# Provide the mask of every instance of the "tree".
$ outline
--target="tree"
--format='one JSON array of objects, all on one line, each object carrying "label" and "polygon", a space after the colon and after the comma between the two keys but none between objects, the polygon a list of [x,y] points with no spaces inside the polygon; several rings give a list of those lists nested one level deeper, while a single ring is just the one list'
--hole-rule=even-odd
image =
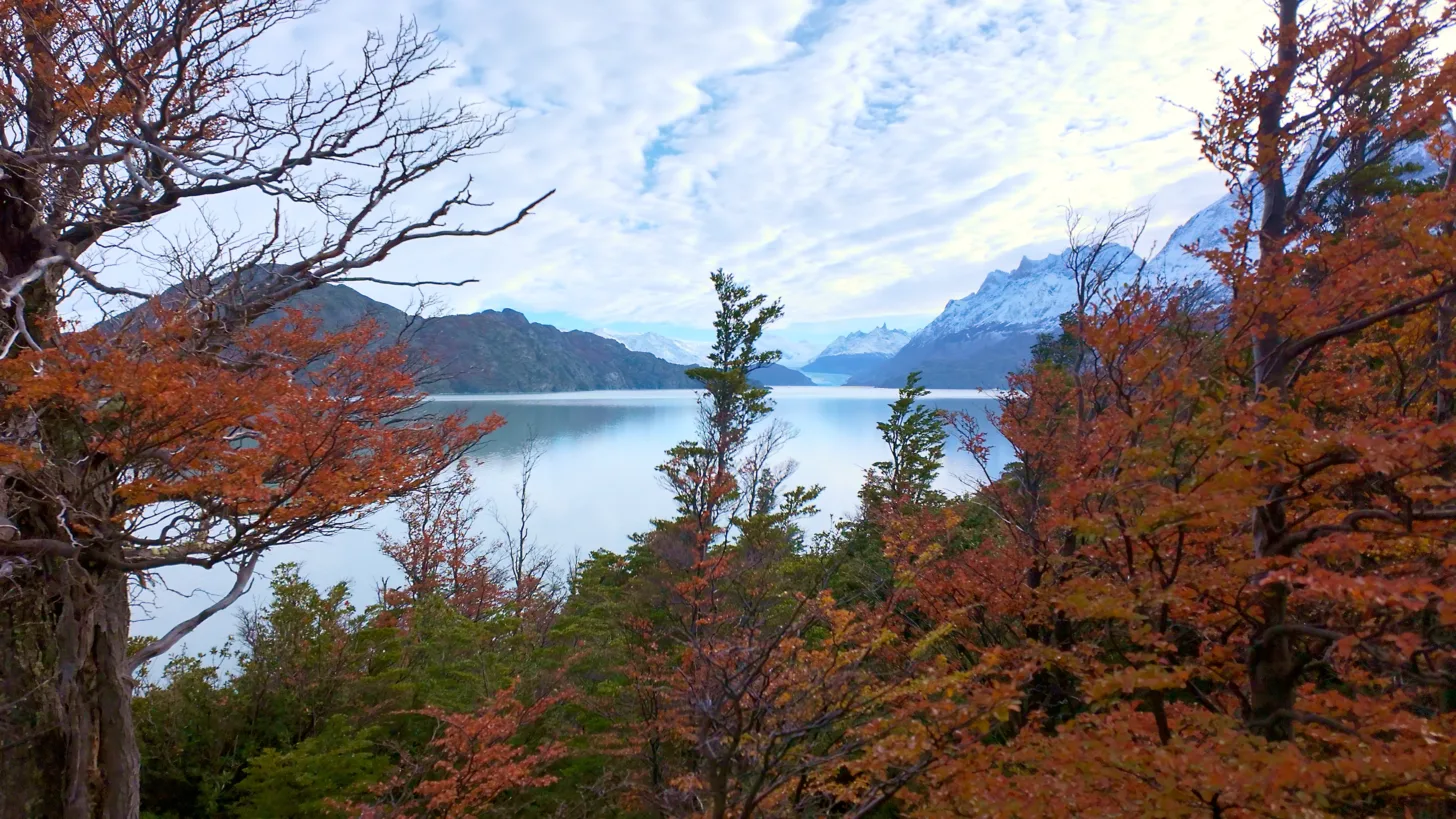
[{"label": "tree", "polygon": [[[1453,797],[1452,629],[1452,434],[1444,396],[1451,382],[1443,306],[1451,292],[1453,192],[1398,173],[1399,184],[1369,185],[1372,166],[1402,167],[1397,152],[1422,143],[1444,163],[1452,157],[1442,123],[1456,73],[1433,49],[1454,18],[1450,5],[1400,0],[1320,4],[1303,12],[1295,0],[1280,0],[1266,60],[1245,76],[1222,75],[1223,103],[1199,127],[1206,155],[1227,173],[1242,212],[1225,249],[1197,248],[1221,279],[1230,301],[1211,309],[1201,294],[1145,281],[1079,308],[1065,325],[1072,355],[1051,357],[1014,377],[996,422],[1020,461],[988,490],[1004,525],[1000,535],[952,560],[923,598],[959,623],[966,652],[1000,646],[1037,669],[1022,692],[1021,716],[952,755],[925,775],[927,815],[1434,816],[1446,812]],[[1383,115],[1371,115],[1372,85],[1390,96]]]},{"label": "tree", "polygon": [[270,747],[249,761],[247,774],[237,786],[242,795],[236,814],[243,819],[320,819],[347,816],[344,805],[350,800],[367,798],[371,786],[385,777],[389,769],[389,761],[379,754],[374,744],[351,729],[343,718],[335,717],[317,734],[285,752]]},{"label": "tree", "polygon": [[[639,538],[627,560],[623,619],[629,627],[625,710],[634,720],[623,741],[639,762],[634,804],[658,815],[732,817],[823,815],[867,816],[885,807],[928,766],[934,748],[1006,703],[1008,689],[992,681],[1002,670],[972,662],[948,679],[931,648],[939,638],[907,627],[903,615],[920,560],[939,549],[920,535],[942,533],[892,504],[883,517],[894,542],[885,546],[887,570],[899,583],[887,596],[856,606],[841,605],[830,591],[836,566],[808,552],[799,520],[812,513],[818,488],[785,488],[793,465],[772,462],[788,432],[770,421],[770,394],[747,379],[752,367],[778,358],[756,349],[763,328],[780,310],[719,271],[712,276],[720,301],[712,367],[689,370],[706,388],[700,404],[700,440],[674,446],[662,470],[678,504],[678,516]],[[901,468],[888,470],[895,489],[931,499],[925,485],[938,465],[936,418],[914,403],[919,394],[912,380],[887,435]],[[953,703],[943,694],[968,678],[987,682],[982,689]],[[939,511],[916,510],[945,521]]]},{"label": "tree", "polygon": [[[1290,739],[1302,712],[1295,707],[1300,680],[1306,672],[1296,644],[1312,638],[1289,614],[1290,595],[1323,567],[1302,561],[1332,551],[1359,555],[1388,537],[1415,537],[1427,559],[1441,559],[1440,534],[1456,516],[1446,482],[1450,303],[1456,284],[1444,271],[1450,262],[1451,172],[1443,189],[1372,201],[1335,230],[1317,217],[1321,195],[1339,190],[1420,134],[1440,133],[1455,72],[1431,53],[1456,11],[1432,2],[1363,3],[1299,13],[1298,0],[1281,0],[1273,59],[1264,70],[1241,82],[1225,78],[1224,102],[1200,129],[1207,156],[1232,174],[1231,183],[1245,195],[1247,218],[1234,230],[1235,251],[1210,256],[1238,296],[1234,304],[1235,321],[1247,326],[1252,358],[1246,396],[1253,456],[1252,557],[1268,562],[1276,577],[1261,584],[1258,647],[1250,658],[1251,720],[1269,739]],[[1312,415],[1307,403],[1328,393],[1331,375],[1352,370],[1361,374],[1359,390],[1341,397],[1345,412]],[[1388,117],[1368,117],[1366,103],[1376,85],[1389,94]],[[1432,144],[1440,156],[1452,161],[1447,137]],[[1246,178],[1256,184],[1261,211],[1256,216]],[[1319,594],[1349,604],[1348,594],[1330,588]],[[1325,642],[1361,636],[1343,628]],[[1306,434],[1312,419],[1321,431],[1316,442]],[[1293,574],[1282,578],[1285,560],[1294,560]],[[1381,581],[1403,587],[1409,580],[1386,577]]]},{"label": "tree", "polygon": [[[7,703],[0,754],[0,806],[9,816],[137,816],[137,756],[130,711],[131,671],[242,594],[260,552],[337,528],[391,497],[428,482],[492,426],[399,420],[420,411],[418,393],[398,349],[380,349],[366,328],[325,339],[296,313],[262,327],[252,323],[294,294],[331,281],[361,280],[365,269],[408,243],[432,238],[489,236],[522,221],[536,202],[497,227],[450,225],[452,212],[475,203],[468,183],[418,218],[396,203],[402,192],[488,145],[505,122],[464,107],[407,105],[411,90],[440,69],[433,40],[405,24],[393,39],[370,35],[357,79],[331,79],[320,68],[252,66],[245,57],[253,39],[316,8],[307,0],[127,3],[110,0],[4,0],[0,40],[0,450],[0,548],[9,582],[0,600],[0,688]],[[129,587],[159,568],[184,565],[236,567],[235,590],[137,655],[128,656]],[[150,297],[89,260],[102,251],[125,252],[178,283],[149,309],[83,333],[65,333],[60,304],[77,289],[106,297]],[[254,238],[209,221],[198,236],[175,237],[156,254],[135,241],[159,216],[230,193],[272,200],[275,210]]]},{"label": "tree", "polygon": [[943,421],[936,412],[918,401],[928,395],[929,391],[920,385],[919,371],[908,374],[896,400],[890,406],[891,414],[888,420],[876,424],[890,452],[889,460],[874,463],[861,494],[862,501],[868,506],[899,502],[917,504],[935,500],[932,487],[943,461],[946,434]]},{"label": "tree", "polygon": [[945,509],[951,501],[932,487],[943,464],[947,419],[919,401],[930,393],[920,385],[919,372],[911,372],[890,408],[890,418],[876,424],[889,452],[889,460],[873,463],[859,492],[860,506],[858,514],[838,524],[832,539],[832,554],[836,564],[832,585],[839,600],[847,602],[888,600],[897,581],[894,562],[885,552],[886,527],[905,515],[928,509]]},{"label": "tree", "polygon": [[298,565],[282,564],[270,577],[271,598],[266,605],[242,614],[235,638],[206,656],[178,656],[168,662],[163,672],[142,685],[134,706],[142,760],[141,801],[147,813],[162,816],[227,815],[249,803],[257,816],[285,803],[310,816],[326,812],[321,800],[342,795],[323,792],[352,778],[369,785],[381,778],[389,762],[358,730],[368,715],[390,707],[395,688],[377,685],[377,675],[395,666],[394,646],[351,605],[345,583],[321,590],[300,576]]},{"label": "tree", "polygon": [[479,816],[508,791],[552,785],[556,778],[543,770],[566,752],[563,746],[552,742],[536,748],[523,747],[514,741],[524,726],[541,718],[544,712],[561,700],[560,696],[542,699],[528,707],[518,702],[515,685],[503,688],[473,713],[447,713],[438,709],[427,709],[420,713],[438,721],[442,729],[422,759],[405,759],[399,771],[377,791],[373,803],[356,814],[369,819],[418,816],[441,817],[452,819]]},{"label": "tree", "polygon": [[498,613],[505,594],[500,569],[492,565],[489,544],[474,528],[482,508],[473,501],[475,486],[468,463],[462,459],[447,480],[425,485],[401,498],[398,505],[405,531],[401,539],[383,532],[378,537],[381,550],[399,566],[408,585],[400,590],[381,589],[382,600],[404,604],[431,595],[440,595],[465,617],[480,620]]},{"label": "tree", "polygon": [[545,451],[545,446],[534,430],[529,430],[518,457],[519,482],[514,485],[515,519],[510,524],[496,507],[491,512],[501,536],[497,546],[504,554],[504,573],[510,580],[512,614],[520,624],[541,635],[548,629],[559,601],[546,582],[552,560],[531,537],[531,525],[536,509],[531,492],[531,484],[538,464]]},{"label": "tree", "polygon": [[778,361],[782,353],[757,349],[764,330],[784,313],[780,302],[767,303],[767,296],[754,294],[720,269],[710,275],[720,305],[715,317],[715,342],[709,356],[710,366],[689,368],[686,374],[704,386],[699,398],[698,441],[683,441],[668,451],[669,460],[658,467],[679,508],[678,528],[689,541],[687,559],[703,565],[716,538],[727,538],[739,503],[750,509],[759,501],[764,477],[772,484],[777,476],[768,472],[767,458],[782,444],[785,431],[772,427],[760,438],[751,458],[741,457],[752,445],[753,427],[772,412],[770,390],[750,380],[753,372]]}]

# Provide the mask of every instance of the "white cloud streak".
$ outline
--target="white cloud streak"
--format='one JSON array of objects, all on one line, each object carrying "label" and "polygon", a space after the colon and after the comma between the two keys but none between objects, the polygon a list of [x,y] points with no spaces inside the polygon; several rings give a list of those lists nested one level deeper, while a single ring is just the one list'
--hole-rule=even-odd
[{"label": "white cloud streak", "polygon": [[974,289],[988,270],[1059,246],[1065,205],[1093,214],[1153,202],[1153,234],[1161,236],[1223,192],[1218,176],[1200,163],[1186,106],[1207,107],[1213,102],[1212,73],[1222,65],[1243,65],[1268,12],[1260,0],[853,0],[528,0],[458,1],[339,0],[307,22],[271,37],[266,56],[347,61],[367,28],[392,28],[402,13],[439,29],[457,66],[432,92],[515,109],[514,131],[467,168],[501,216],[552,187],[560,190],[537,217],[497,238],[414,248],[379,271],[400,279],[444,273],[481,278],[483,283],[444,294],[459,311],[502,306],[570,314],[592,324],[633,321],[705,326],[712,312],[705,272],[721,265],[786,302],[792,322],[926,315]]}]

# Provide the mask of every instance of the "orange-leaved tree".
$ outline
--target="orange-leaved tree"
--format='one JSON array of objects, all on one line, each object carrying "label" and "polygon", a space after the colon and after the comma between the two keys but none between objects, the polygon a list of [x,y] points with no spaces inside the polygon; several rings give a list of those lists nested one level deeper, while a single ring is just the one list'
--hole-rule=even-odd
[{"label": "orange-leaved tree", "polygon": [[[0,709],[0,816],[137,816],[137,757],[128,706],[134,669],[240,594],[260,551],[329,531],[378,503],[431,479],[490,427],[418,418],[419,392],[399,351],[366,339],[367,329],[318,339],[315,326],[295,314],[254,326],[289,297],[328,282],[363,278],[362,270],[411,242],[449,236],[488,236],[522,221],[530,206],[499,226],[476,228],[452,222],[452,212],[474,203],[469,183],[413,216],[402,196],[502,134],[503,120],[466,107],[410,103],[416,89],[442,68],[434,42],[407,23],[392,38],[370,35],[354,78],[325,69],[252,64],[247,55],[256,37],[316,9],[314,0],[3,0],[0,4],[0,445]],[[239,569],[236,590],[137,655],[129,648],[129,592],[148,572],[178,564]],[[177,285],[146,311],[83,333],[68,333],[61,319],[69,295],[146,299],[153,295],[98,262],[133,252],[136,268]],[[209,223],[197,237],[172,237],[161,253],[140,240],[165,213],[231,193],[272,208],[255,233]]]},{"label": "orange-leaved tree", "polygon": [[475,712],[454,714],[433,708],[418,712],[438,720],[441,729],[421,759],[406,758],[392,778],[377,788],[376,798],[368,806],[351,806],[362,819],[382,819],[423,816],[456,819],[479,816],[509,791],[548,786],[557,780],[546,769],[567,753],[564,745],[552,741],[533,748],[517,742],[522,729],[536,721],[563,698],[562,692],[525,706],[518,700],[515,684],[501,689]]},{"label": "orange-leaved tree", "polygon": [[1024,692],[1021,717],[930,773],[926,815],[1443,816],[1455,797],[1456,561],[1450,344],[1456,211],[1447,116],[1456,64],[1435,52],[1453,17],[1451,3],[1387,0],[1309,4],[1280,0],[1265,39],[1269,58],[1245,76],[1223,76],[1223,102],[1199,127],[1207,156],[1228,173],[1238,216],[1223,247],[1197,248],[1222,283],[1222,304],[1195,289],[1159,284],[1155,273],[1077,307],[1055,356],[1015,378],[997,421],[1020,461],[986,492],[1005,523],[1003,535],[957,559],[933,593],[959,621],[973,649],[994,641],[1038,668]]},{"label": "orange-leaved tree", "polygon": [[[11,768],[5,803],[45,816],[54,799],[117,798],[135,787],[137,758],[130,718],[131,675],[245,592],[260,555],[270,548],[334,532],[398,494],[427,482],[499,423],[498,417],[476,424],[421,416],[420,397],[400,347],[375,347],[376,333],[368,324],[338,335],[318,334],[317,322],[293,312],[278,322],[241,328],[224,351],[200,353],[190,346],[191,324],[186,313],[163,315],[156,324],[118,335],[99,329],[57,336],[53,347],[0,361],[0,376],[8,387],[0,402],[6,420],[30,426],[25,439],[6,441],[7,517],[17,534],[0,542],[13,584],[5,591],[8,662],[31,686],[6,714],[7,733],[22,742],[7,753],[36,767]],[[140,649],[128,645],[131,585],[158,568],[232,565],[238,573],[230,593]],[[108,815],[127,815],[128,804],[114,804]],[[59,772],[48,767],[57,756],[65,763]]]},{"label": "orange-leaved tree", "polygon": [[381,589],[381,600],[388,605],[401,605],[428,595],[439,595],[461,614],[473,620],[480,620],[497,613],[506,597],[502,582],[504,571],[492,564],[488,541],[474,527],[482,508],[472,502],[475,486],[467,462],[462,459],[448,479],[423,486],[402,498],[398,505],[405,530],[401,537],[382,532],[378,537],[381,550],[398,564],[407,584],[401,589]]}]

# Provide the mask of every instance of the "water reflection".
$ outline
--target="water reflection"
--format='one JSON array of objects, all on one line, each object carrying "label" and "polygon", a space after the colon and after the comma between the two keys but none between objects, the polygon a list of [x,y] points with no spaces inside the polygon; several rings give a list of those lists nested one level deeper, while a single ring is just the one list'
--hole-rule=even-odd
[{"label": "water reflection", "polygon": [[[471,454],[481,502],[499,504],[506,515],[518,477],[518,456],[530,436],[540,439],[543,450],[531,488],[537,510],[532,527],[538,542],[550,550],[560,564],[596,549],[625,550],[631,534],[648,528],[650,519],[671,514],[671,500],[654,471],[666,448],[695,434],[696,392],[677,390],[498,396],[441,396],[431,403],[431,412],[462,412],[475,419],[498,411],[508,422]],[[798,431],[782,453],[800,464],[792,482],[823,485],[819,514],[809,522],[811,529],[824,529],[853,510],[865,470],[886,453],[875,424],[887,417],[892,390],[836,387],[775,389],[776,415]],[[375,544],[375,532],[398,525],[388,509],[365,522],[359,531],[344,533],[307,546],[278,549],[264,560],[268,568],[288,559],[302,563],[305,576],[322,585],[349,579],[360,601],[371,600],[376,583],[394,572]],[[164,593],[157,597],[154,620],[138,624],[137,633],[154,635],[206,605],[202,596],[185,599]],[[926,402],[940,409],[969,411],[981,418],[996,405],[991,395],[976,391],[934,391]],[[951,448],[939,488],[956,493],[979,481],[980,471],[966,454]],[[226,590],[230,577],[179,568],[165,576],[171,587],[188,590],[198,586],[215,593]],[[234,619],[223,614],[204,626],[187,641],[196,649],[217,644],[235,629]],[[996,436],[989,441],[998,471],[1008,458],[1005,441]],[[235,609],[256,606],[265,584],[260,582]],[[488,514],[481,521],[488,528],[493,525]]]}]

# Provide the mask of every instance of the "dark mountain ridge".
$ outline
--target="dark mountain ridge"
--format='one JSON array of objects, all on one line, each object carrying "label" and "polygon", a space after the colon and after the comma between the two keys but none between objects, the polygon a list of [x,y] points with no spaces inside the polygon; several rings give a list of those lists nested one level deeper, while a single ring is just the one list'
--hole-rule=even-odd
[{"label": "dark mountain ridge", "polygon": [[[419,318],[395,307],[374,300],[343,284],[326,284],[288,299],[273,314],[295,307],[319,319],[323,332],[340,331],[369,318],[378,324],[386,339],[403,339],[409,350],[430,365],[425,390],[437,394],[525,393],[633,389],[692,389],[699,385],[685,375],[685,367],[627,348],[619,342],[584,331],[567,331],[531,321],[519,311],[508,309]],[[760,372],[756,380],[771,386],[813,384],[799,372],[776,366]]]}]

